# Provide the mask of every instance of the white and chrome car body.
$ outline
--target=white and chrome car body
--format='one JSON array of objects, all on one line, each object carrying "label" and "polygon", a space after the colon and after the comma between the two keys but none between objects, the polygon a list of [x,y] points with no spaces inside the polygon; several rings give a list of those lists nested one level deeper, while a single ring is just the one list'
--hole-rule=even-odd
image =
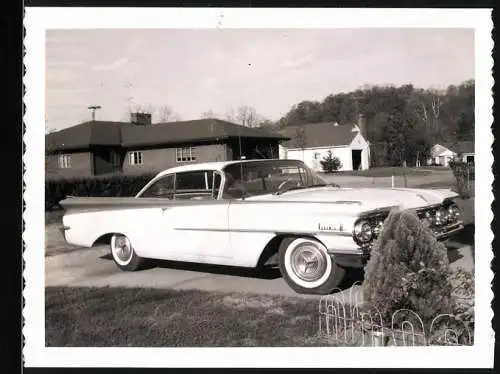
[{"label": "white and chrome car body", "polygon": [[[64,234],[67,242],[79,246],[90,247],[117,234],[126,236],[138,256],[146,258],[247,267],[256,267],[267,261],[269,256],[276,253],[283,238],[290,237],[311,239],[323,247],[333,262],[345,267],[362,267],[385,218],[393,208],[413,210],[426,222],[439,238],[445,238],[463,228],[458,209],[452,199],[458,196],[450,190],[435,190],[392,188],[343,188],[326,184],[322,179],[299,160],[244,160],[223,162],[193,164],[171,168],[158,174],[134,197],[101,198],[97,197],[70,197],[60,203],[66,210],[63,219]],[[185,186],[198,183],[204,188],[178,188],[185,181]]]}]

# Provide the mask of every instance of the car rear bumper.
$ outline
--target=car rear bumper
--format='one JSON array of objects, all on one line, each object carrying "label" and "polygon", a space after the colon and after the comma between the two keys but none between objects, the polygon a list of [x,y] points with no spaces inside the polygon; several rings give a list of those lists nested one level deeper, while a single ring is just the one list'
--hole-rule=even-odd
[{"label": "car rear bumper", "polygon": [[70,229],[70,227],[68,226],[63,226],[59,228],[59,230],[63,236],[64,238],[65,236],[66,231]]}]

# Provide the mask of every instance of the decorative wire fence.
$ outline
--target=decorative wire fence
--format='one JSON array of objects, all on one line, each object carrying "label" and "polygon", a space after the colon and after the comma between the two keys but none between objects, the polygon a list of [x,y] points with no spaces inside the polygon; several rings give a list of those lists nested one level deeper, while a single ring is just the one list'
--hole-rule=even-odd
[{"label": "decorative wire fence", "polygon": [[381,313],[376,307],[362,301],[358,288],[352,287],[348,294],[342,293],[320,297],[319,310],[319,325],[320,335],[326,338],[329,343],[342,346],[420,346],[443,345],[455,346],[472,345],[473,338],[468,325],[451,314],[443,314],[436,316],[426,328],[421,317],[412,310],[404,309],[397,310],[392,316],[391,321],[384,321]]}]

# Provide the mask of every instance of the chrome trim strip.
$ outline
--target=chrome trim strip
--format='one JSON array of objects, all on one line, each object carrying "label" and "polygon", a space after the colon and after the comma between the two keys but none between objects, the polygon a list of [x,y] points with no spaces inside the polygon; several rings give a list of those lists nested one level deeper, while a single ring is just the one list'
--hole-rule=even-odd
[{"label": "chrome trim strip", "polygon": [[363,256],[363,252],[361,249],[343,250],[328,248],[327,251],[329,254],[336,255],[346,255]]},{"label": "chrome trim strip", "polygon": [[306,235],[313,236],[326,235],[343,236],[347,236],[352,237],[351,233],[347,232],[325,231],[326,232],[304,231],[281,231],[258,229],[246,229],[212,228],[193,228],[179,227],[175,227],[174,230],[181,231],[196,231],[219,232],[224,232],[247,233],[267,233],[277,235]]}]

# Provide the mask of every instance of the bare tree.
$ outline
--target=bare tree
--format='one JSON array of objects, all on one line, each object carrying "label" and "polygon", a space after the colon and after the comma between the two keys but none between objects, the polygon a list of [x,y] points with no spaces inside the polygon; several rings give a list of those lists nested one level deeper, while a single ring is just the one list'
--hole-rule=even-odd
[{"label": "bare tree", "polygon": [[243,105],[239,107],[238,106],[236,118],[238,122],[242,125],[246,127],[254,127],[257,125],[259,116],[254,108],[244,105]]},{"label": "bare tree", "polygon": [[217,116],[215,112],[211,110],[209,110],[202,113],[201,112],[200,118],[203,119],[217,118]]},{"label": "bare tree", "polygon": [[176,122],[180,121],[180,116],[174,111],[172,107],[168,105],[165,105],[159,108],[159,116],[160,122]]},{"label": "bare tree", "polygon": [[233,108],[232,108],[228,110],[225,115],[226,120],[230,122],[235,122],[237,120],[235,112]]},{"label": "bare tree", "polygon": [[133,112],[138,113],[146,113],[151,114],[154,112],[154,108],[153,106],[149,104],[147,105],[143,105],[137,104],[132,108]]}]

